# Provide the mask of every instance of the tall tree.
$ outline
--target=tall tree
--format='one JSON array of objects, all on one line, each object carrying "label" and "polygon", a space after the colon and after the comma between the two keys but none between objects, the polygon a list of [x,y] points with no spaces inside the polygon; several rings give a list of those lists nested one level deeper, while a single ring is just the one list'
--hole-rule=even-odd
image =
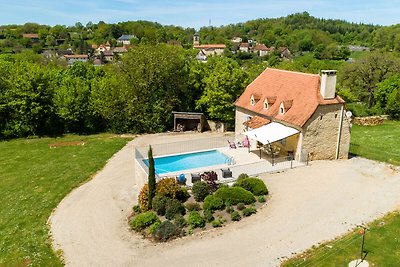
[{"label": "tall tree", "polygon": [[365,102],[370,109],[375,103],[374,92],[377,84],[400,70],[400,60],[389,53],[377,52],[371,52],[364,57],[348,65],[339,73],[343,74],[340,76],[341,84],[354,92],[359,96],[359,100]]},{"label": "tall tree", "polygon": [[149,163],[148,170],[149,171],[148,176],[148,183],[149,191],[148,189],[149,194],[148,198],[149,208],[151,208],[152,204],[152,199],[154,198],[156,191],[156,187],[155,168],[155,164],[152,151],[152,147],[150,146],[149,145],[148,155],[148,159]]}]

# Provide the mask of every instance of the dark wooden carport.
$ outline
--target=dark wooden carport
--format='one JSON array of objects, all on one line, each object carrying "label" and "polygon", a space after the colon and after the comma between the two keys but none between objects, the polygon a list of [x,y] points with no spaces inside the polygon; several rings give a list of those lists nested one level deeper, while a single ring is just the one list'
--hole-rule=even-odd
[{"label": "dark wooden carport", "polygon": [[[181,112],[173,111],[174,119],[174,131],[182,131],[179,126],[183,125],[185,126],[190,125],[193,127],[187,127],[188,131],[191,128],[201,132],[204,131],[205,127],[205,123],[206,121],[205,117],[203,113],[189,112]],[[178,123],[176,122],[180,120],[183,123]],[[190,123],[187,123],[183,121],[191,121]],[[196,123],[192,121],[199,121],[195,124]],[[193,125],[198,125],[195,127]]]}]

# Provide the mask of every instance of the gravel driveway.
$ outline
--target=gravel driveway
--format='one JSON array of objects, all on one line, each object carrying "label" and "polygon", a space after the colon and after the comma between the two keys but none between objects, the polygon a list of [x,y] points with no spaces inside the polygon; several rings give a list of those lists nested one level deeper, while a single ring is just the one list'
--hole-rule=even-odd
[{"label": "gravel driveway", "polygon": [[136,203],[139,190],[145,181],[135,179],[134,175],[133,152],[135,145],[143,145],[150,141],[159,143],[193,138],[193,135],[148,135],[135,139],[112,157],[104,168],[92,180],[73,191],[61,202],[49,220],[55,248],[63,250],[66,266],[255,266],[278,266],[282,257],[288,257],[323,241],[331,239],[346,232],[358,224],[370,221],[400,207],[400,171],[384,164],[359,158],[341,161],[324,161],[312,162],[310,166],[262,176],[272,194],[268,204],[255,215],[222,228],[179,239],[166,244],[153,244],[128,229],[127,218],[132,206]]}]

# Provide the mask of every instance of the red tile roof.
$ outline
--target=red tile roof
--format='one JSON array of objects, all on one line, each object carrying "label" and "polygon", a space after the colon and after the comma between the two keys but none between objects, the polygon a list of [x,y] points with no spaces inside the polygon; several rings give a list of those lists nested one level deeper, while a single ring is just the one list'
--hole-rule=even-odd
[{"label": "red tile roof", "polygon": [[23,36],[22,34],[23,38],[39,38],[39,35],[37,34],[23,34]]},{"label": "red tile roof", "polygon": [[270,48],[269,48],[263,44],[257,44],[253,49],[253,50],[258,51],[269,51],[272,49]]},{"label": "red tile roof", "polygon": [[[248,86],[240,97],[236,100],[235,105],[242,108],[253,111],[260,114],[301,127],[309,120],[319,105],[325,105],[345,103],[338,95],[334,99],[324,100],[320,93],[320,76],[316,74],[309,74],[268,68],[263,72]],[[261,100],[267,98],[269,103],[270,102],[276,97],[276,101],[269,104],[268,109],[264,109],[264,101],[257,100],[253,107],[250,102],[251,96],[255,94],[262,95]],[[284,114],[279,114],[279,106],[284,101],[285,108],[290,107]]]},{"label": "red tile roof", "polygon": [[255,129],[265,125],[271,122],[271,120],[257,116],[255,116],[248,120],[246,121],[242,124],[250,128]]},{"label": "red tile roof", "polygon": [[88,58],[88,55],[84,55],[83,54],[79,55],[64,55],[64,57],[68,59],[69,58]]},{"label": "red tile roof", "polygon": [[194,48],[201,49],[225,49],[226,47],[226,45],[224,44],[203,44],[205,45],[200,45],[194,46]]}]

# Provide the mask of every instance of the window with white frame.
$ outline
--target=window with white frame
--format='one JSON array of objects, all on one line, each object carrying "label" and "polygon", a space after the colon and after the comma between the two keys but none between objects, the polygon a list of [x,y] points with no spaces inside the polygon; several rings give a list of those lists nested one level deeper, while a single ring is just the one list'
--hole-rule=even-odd
[{"label": "window with white frame", "polygon": [[255,100],[253,95],[252,94],[250,101],[250,103],[253,107],[255,104]]}]

